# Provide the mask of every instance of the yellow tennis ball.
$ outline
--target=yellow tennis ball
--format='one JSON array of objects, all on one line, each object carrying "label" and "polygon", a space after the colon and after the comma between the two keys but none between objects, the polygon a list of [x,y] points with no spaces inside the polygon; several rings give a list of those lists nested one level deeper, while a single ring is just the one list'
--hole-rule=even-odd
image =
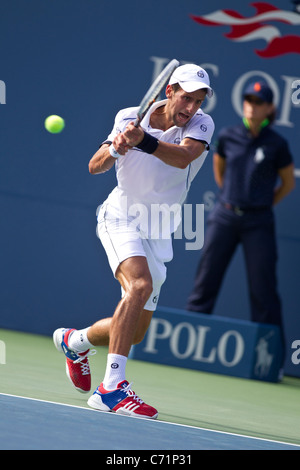
[{"label": "yellow tennis ball", "polygon": [[59,133],[63,130],[65,126],[65,122],[63,118],[57,115],[50,115],[52,116],[48,116],[45,121],[45,127],[47,131],[53,134]]}]

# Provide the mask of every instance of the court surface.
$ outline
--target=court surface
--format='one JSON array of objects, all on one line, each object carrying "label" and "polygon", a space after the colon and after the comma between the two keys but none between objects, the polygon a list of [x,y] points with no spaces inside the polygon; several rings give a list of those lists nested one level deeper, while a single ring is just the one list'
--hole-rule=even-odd
[{"label": "court surface", "polygon": [[[121,416],[111,413],[98,412],[89,408],[86,402],[90,394],[80,394],[73,388],[66,376],[64,356],[58,353],[52,344],[52,338],[4,330],[0,330],[0,341],[5,345],[0,360],[0,449],[50,450],[63,449],[128,451],[127,450],[262,450],[300,450],[300,418],[299,401],[300,379],[287,377],[279,384],[242,379],[142,362],[133,360],[128,360],[127,379],[133,382],[133,390],[147,402],[159,410],[158,420],[154,421]],[[94,390],[104,375],[107,348],[97,348],[97,354],[90,359]]]}]

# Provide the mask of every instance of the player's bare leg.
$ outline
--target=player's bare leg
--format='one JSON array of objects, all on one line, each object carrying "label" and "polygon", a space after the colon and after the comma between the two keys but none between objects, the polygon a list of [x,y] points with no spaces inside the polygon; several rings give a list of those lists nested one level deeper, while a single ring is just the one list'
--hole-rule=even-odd
[{"label": "player's bare leg", "polygon": [[112,317],[102,319],[93,324],[89,329],[87,335],[89,342],[95,346],[105,346],[109,345],[109,351],[127,356],[129,352],[131,345],[138,343],[142,340],[150,324],[153,312],[143,308],[152,291],[152,281],[147,262],[145,257],[134,257],[127,259],[121,263],[117,271],[116,276],[125,292],[125,295],[119,303]]},{"label": "player's bare leg", "polygon": [[[105,411],[114,411],[118,413],[148,418],[156,418],[158,414],[156,409],[146,404],[131,390],[130,385],[125,378],[125,369],[127,359],[132,343],[141,341],[151,321],[152,312],[143,309],[152,291],[152,280],[147,261],[145,257],[132,257],[122,262],[117,271],[116,276],[125,291],[125,295],[120,302],[109,324],[109,350],[106,371],[103,383],[97,389],[87,402],[93,408]],[[89,329],[89,339],[93,340],[92,334],[98,333],[100,338],[102,325],[99,321]]]},{"label": "player's bare leg", "polygon": [[[105,318],[98,321],[91,326],[88,331],[87,334],[88,339],[93,346],[109,346],[110,330],[110,326],[112,321],[112,317],[108,317],[110,318]],[[137,344],[142,341],[149,326],[152,318],[153,312],[148,310],[143,309],[138,322],[136,330],[134,335],[132,344]],[[115,309],[117,310],[119,306]]]}]

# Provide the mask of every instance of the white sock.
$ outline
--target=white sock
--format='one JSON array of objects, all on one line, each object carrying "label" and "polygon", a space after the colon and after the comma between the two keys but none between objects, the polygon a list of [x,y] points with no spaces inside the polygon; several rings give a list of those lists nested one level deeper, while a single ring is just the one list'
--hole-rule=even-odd
[{"label": "white sock", "polygon": [[73,331],[70,335],[69,338],[69,347],[74,350],[79,352],[83,352],[93,347],[94,347],[89,341],[87,337],[87,333],[90,327],[87,328]]},{"label": "white sock", "polygon": [[108,354],[107,359],[107,363],[105,375],[103,382],[103,387],[107,390],[112,390],[116,389],[118,384],[124,380],[125,380],[125,370],[127,361],[127,357],[122,355],[114,354]]}]

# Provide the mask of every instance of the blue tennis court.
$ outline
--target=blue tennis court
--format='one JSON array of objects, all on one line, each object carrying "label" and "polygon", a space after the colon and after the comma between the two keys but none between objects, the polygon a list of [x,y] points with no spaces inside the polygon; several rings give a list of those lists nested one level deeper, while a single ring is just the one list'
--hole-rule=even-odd
[{"label": "blue tennis court", "polygon": [[291,444],[250,437],[229,433],[158,421],[154,421],[117,415],[74,406],[31,399],[9,395],[1,394],[0,399],[1,418],[0,427],[0,449],[7,450],[127,450],[218,450],[300,450],[300,446]]},{"label": "blue tennis court", "polygon": [[[87,406],[88,394],[81,394],[74,389],[66,376],[64,359],[54,348],[52,338],[48,337],[0,329],[0,336],[6,347],[6,361],[0,365],[0,449],[65,450],[112,450],[119,451],[142,450],[152,451],[243,450],[261,449],[270,450],[300,450],[299,405],[300,380],[286,376],[281,384],[265,383],[134,360],[128,360],[128,375],[134,384],[134,389],[146,400],[156,406],[159,412],[158,419],[154,421],[128,417],[96,411]],[[96,355],[91,357],[92,391],[96,388],[105,366],[106,349],[99,348]]]}]

